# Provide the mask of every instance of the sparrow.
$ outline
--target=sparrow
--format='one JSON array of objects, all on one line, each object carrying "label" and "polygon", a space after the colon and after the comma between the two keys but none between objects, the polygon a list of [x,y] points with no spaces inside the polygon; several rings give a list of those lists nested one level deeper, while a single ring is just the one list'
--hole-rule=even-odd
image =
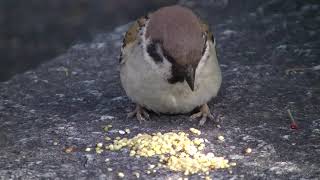
[{"label": "sparrow", "polygon": [[199,125],[204,125],[207,119],[214,119],[207,104],[211,99],[217,95],[222,81],[221,73],[217,58],[215,45],[216,43],[212,33],[209,30],[208,25],[204,23],[189,9],[178,5],[173,6],[163,7],[148,15],[140,18],[131,25],[124,37],[120,55],[120,75],[121,83],[127,95],[136,105],[135,111],[129,113],[128,117],[135,117],[141,122],[150,118],[147,109],[157,113],[172,114],[180,114],[189,113],[199,107],[199,112],[191,115],[191,119],[200,118]]}]

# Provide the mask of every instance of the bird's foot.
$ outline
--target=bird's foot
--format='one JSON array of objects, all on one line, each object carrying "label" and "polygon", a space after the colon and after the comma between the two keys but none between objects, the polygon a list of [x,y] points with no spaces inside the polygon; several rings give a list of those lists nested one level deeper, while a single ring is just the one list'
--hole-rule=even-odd
[{"label": "bird's foot", "polygon": [[145,119],[148,119],[149,121],[150,117],[146,110],[141,106],[137,104],[135,110],[129,113],[128,112],[127,118],[133,118],[135,115],[138,120],[140,124],[141,123],[147,120]]},{"label": "bird's foot", "polygon": [[201,117],[200,121],[199,122],[199,126],[203,126],[205,123],[208,117],[210,120],[214,120],[214,116],[210,113],[210,110],[207,104],[205,104],[200,107],[200,111],[199,112],[194,114],[190,116],[190,120],[191,119],[193,120]]}]

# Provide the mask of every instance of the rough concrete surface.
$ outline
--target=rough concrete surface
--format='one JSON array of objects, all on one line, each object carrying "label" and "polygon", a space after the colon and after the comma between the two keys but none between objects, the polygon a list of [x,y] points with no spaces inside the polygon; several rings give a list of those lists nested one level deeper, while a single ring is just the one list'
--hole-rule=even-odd
[{"label": "rough concrete surface", "polygon": [[[312,1],[283,1],[275,0],[258,3],[246,8],[240,3],[229,7],[222,3],[214,8],[210,6],[212,1],[181,2],[195,10],[202,17],[207,20],[213,30],[218,44],[217,49],[223,76],[222,88],[217,98],[209,103],[210,108],[219,119],[221,128],[217,128],[210,120],[202,129],[201,136],[210,140],[205,151],[212,151],[217,155],[225,157],[238,164],[228,170],[217,170],[210,173],[211,178],[219,179],[318,179],[320,175],[320,69],[319,51],[320,5]],[[198,123],[187,120],[189,115],[172,116],[151,114],[152,120],[140,125],[137,120],[126,119],[126,113],[134,108],[134,104],[126,97],[119,80],[118,56],[122,37],[128,25],[116,28],[113,32],[98,35],[91,43],[76,44],[65,53],[33,70],[17,75],[10,80],[0,84],[0,179],[117,179],[117,172],[123,171],[126,179],[133,179],[132,171],[140,172],[142,179],[164,179],[184,177],[182,173],[175,173],[165,169],[160,169],[156,173],[146,174],[145,170],[149,163],[157,162],[156,158],[144,158],[136,159],[129,156],[127,151],[112,152],[106,151],[101,154],[84,151],[85,147],[92,146],[99,142],[103,142],[106,135],[113,137],[119,136],[118,131],[103,132],[102,127],[107,124],[112,124],[115,130],[131,128],[129,137],[142,132],[151,133],[155,132],[186,131]],[[298,125],[298,130],[291,129],[287,109],[290,109]],[[254,151],[249,155],[244,155],[243,150],[249,146]],[[223,135],[226,140],[222,143],[217,140],[217,135]],[[67,147],[74,147],[74,151],[70,153],[64,152]],[[199,175],[193,175],[188,179],[200,179]],[[216,8],[231,8],[224,11]],[[107,168],[114,169],[110,173]],[[104,162],[107,157],[110,161]]]}]

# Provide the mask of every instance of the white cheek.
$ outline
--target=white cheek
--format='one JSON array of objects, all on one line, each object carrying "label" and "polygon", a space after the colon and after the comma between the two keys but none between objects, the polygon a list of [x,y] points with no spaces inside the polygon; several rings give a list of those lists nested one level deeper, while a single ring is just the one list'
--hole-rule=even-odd
[{"label": "white cheek", "polygon": [[142,43],[143,55],[146,63],[148,63],[153,71],[157,72],[165,79],[167,79],[171,77],[171,69],[172,65],[171,64],[167,59],[163,57],[163,62],[161,63],[156,63],[147,52],[147,47],[150,42],[150,38],[146,38],[146,29],[148,26],[148,21],[145,26],[142,30]]},{"label": "white cheek", "polygon": [[197,77],[205,65],[209,58],[208,58],[210,51],[211,46],[215,44],[210,43],[212,42],[207,41],[206,44],[206,48],[204,54],[201,59],[196,69],[196,77]]}]

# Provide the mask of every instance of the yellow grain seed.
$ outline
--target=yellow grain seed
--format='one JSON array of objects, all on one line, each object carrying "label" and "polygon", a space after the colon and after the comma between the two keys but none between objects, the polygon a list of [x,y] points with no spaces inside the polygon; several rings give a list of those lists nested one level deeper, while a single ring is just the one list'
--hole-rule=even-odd
[{"label": "yellow grain seed", "polygon": [[236,162],[232,162],[231,161],[230,166],[236,166],[237,165]]},{"label": "yellow grain seed", "polygon": [[221,135],[219,135],[218,138],[218,140],[223,141],[226,139]]},{"label": "yellow grain seed", "polygon": [[133,173],[138,179],[140,177],[140,173],[139,172],[135,172]]},{"label": "yellow grain seed", "polygon": [[84,150],[87,152],[90,152],[91,150],[92,149],[88,147]]},{"label": "yellow grain seed", "polygon": [[149,165],[149,169],[151,169],[155,168],[155,165],[151,164]]},{"label": "yellow grain seed", "polygon": [[197,129],[193,128],[188,129],[193,133],[197,135],[201,135],[201,131]]},{"label": "yellow grain seed", "polygon": [[118,172],[118,177],[123,178],[125,176],[124,173],[120,172]]},{"label": "yellow grain seed", "polygon": [[98,143],[96,146],[99,148],[103,147],[103,143]]},{"label": "yellow grain seed", "polygon": [[246,148],[245,151],[246,154],[250,154],[252,151],[252,149],[250,148]]},{"label": "yellow grain seed", "polygon": [[136,151],[132,150],[130,152],[130,156],[134,156],[136,153]]},{"label": "yellow grain seed", "polygon": [[65,149],[66,154],[67,153],[71,153],[75,151],[75,147],[69,147]]},{"label": "yellow grain seed", "polygon": [[125,131],[128,135],[130,133],[130,129],[126,128]]}]

